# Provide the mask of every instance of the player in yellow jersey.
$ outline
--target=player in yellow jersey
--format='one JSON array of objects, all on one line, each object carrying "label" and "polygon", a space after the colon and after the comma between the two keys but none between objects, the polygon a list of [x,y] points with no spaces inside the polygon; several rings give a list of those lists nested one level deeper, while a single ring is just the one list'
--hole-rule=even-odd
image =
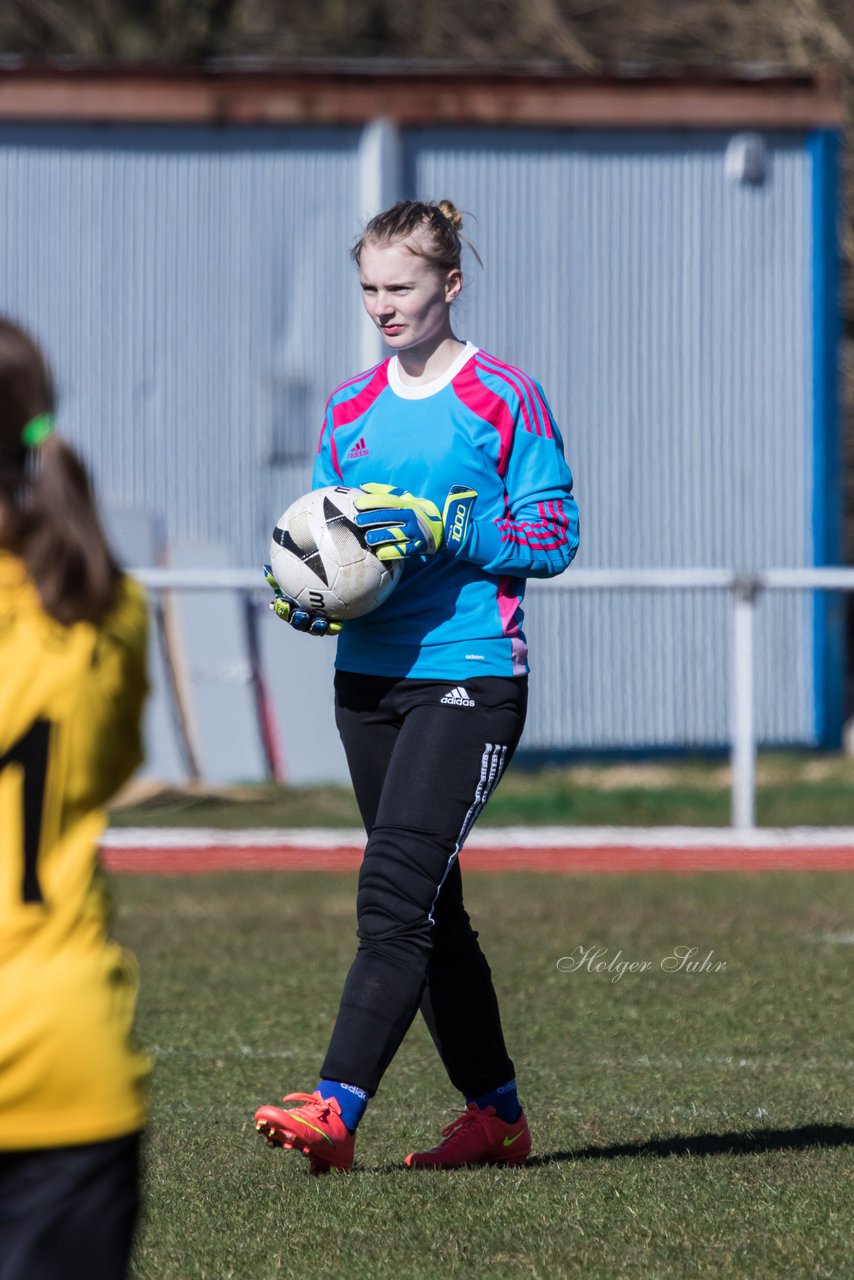
[{"label": "player in yellow jersey", "polygon": [[97,861],[97,842],[104,823],[103,806],[141,761],[140,719],[145,693],[146,607],[141,589],[120,573],[104,538],[83,466],[75,452],[53,432],[53,392],[49,371],[38,347],[24,331],[0,319],[0,1280],[118,1280],[125,1275],[138,1203],[139,1136],[145,1120],[145,1086],[150,1064],[129,1039],[137,985],[134,960],[108,937],[109,902]]}]

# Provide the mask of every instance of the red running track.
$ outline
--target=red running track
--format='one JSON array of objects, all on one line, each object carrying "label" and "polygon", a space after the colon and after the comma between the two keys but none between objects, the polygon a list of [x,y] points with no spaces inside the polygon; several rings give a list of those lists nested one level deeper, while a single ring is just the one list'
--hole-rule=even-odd
[{"label": "red running track", "polygon": [[[617,845],[605,847],[573,847],[467,848],[461,856],[465,872],[540,872],[574,874],[637,874],[656,872],[689,874],[700,872],[820,871],[831,872],[854,871],[854,847],[805,847],[753,848],[631,847]],[[174,847],[104,848],[101,861],[110,872],[122,874],[186,875],[241,871],[306,871],[355,872],[361,859],[362,849],[351,846],[324,848],[297,845],[265,846],[212,844],[200,847]]]}]

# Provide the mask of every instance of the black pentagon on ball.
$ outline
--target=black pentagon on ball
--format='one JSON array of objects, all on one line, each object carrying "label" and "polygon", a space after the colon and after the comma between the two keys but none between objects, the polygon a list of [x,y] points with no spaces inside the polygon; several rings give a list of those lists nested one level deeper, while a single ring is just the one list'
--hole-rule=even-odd
[{"label": "black pentagon on ball", "polygon": [[304,536],[301,543],[294,538],[290,531],[277,526],[274,530],[273,540],[284,549],[292,554],[309,568],[325,585],[329,586],[325,568],[318,548],[312,538]]},{"label": "black pentagon on ball", "polygon": [[323,516],[340,561],[345,564],[352,556],[353,541],[361,552],[367,550],[366,533],[331,501],[327,495],[323,498]]}]

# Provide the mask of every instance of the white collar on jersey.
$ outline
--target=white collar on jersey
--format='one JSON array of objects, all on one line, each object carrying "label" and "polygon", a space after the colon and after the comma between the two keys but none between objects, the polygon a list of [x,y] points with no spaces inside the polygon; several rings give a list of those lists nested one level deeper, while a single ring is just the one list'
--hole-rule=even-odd
[{"label": "white collar on jersey", "polygon": [[403,399],[418,400],[432,396],[447,386],[469,360],[478,352],[479,348],[467,340],[463,349],[455,360],[442,375],[427,382],[417,385],[405,384],[401,381],[397,355],[391,358],[388,369],[388,382],[393,392]]}]

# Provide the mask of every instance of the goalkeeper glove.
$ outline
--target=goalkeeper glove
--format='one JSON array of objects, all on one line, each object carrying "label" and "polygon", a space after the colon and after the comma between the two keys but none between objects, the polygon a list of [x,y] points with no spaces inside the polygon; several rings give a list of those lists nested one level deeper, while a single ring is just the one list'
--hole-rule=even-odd
[{"label": "goalkeeper glove", "polygon": [[269,587],[273,590],[275,598],[270,605],[276,616],[287,622],[296,630],[316,636],[335,635],[341,631],[342,625],[339,621],[330,619],[323,612],[307,610],[296,601],[281,590],[270,565],[263,565],[265,579]]},{"label": "goalkeeper glove", "polygon": [[432,555],[444,545],[447,551],[455,555],[462,547],[465,541],[477,492],[465,486],[453,486],[449,492],[442,513],[430,499],[416,497],[407,491],[387,485],[370,483],[362,486],[363,496],[356,497],[354,504],[359,513],[356,517],[357,526],[367,529],[366,542],[376,553],[380,560],[391,561],[415,555]]}]

